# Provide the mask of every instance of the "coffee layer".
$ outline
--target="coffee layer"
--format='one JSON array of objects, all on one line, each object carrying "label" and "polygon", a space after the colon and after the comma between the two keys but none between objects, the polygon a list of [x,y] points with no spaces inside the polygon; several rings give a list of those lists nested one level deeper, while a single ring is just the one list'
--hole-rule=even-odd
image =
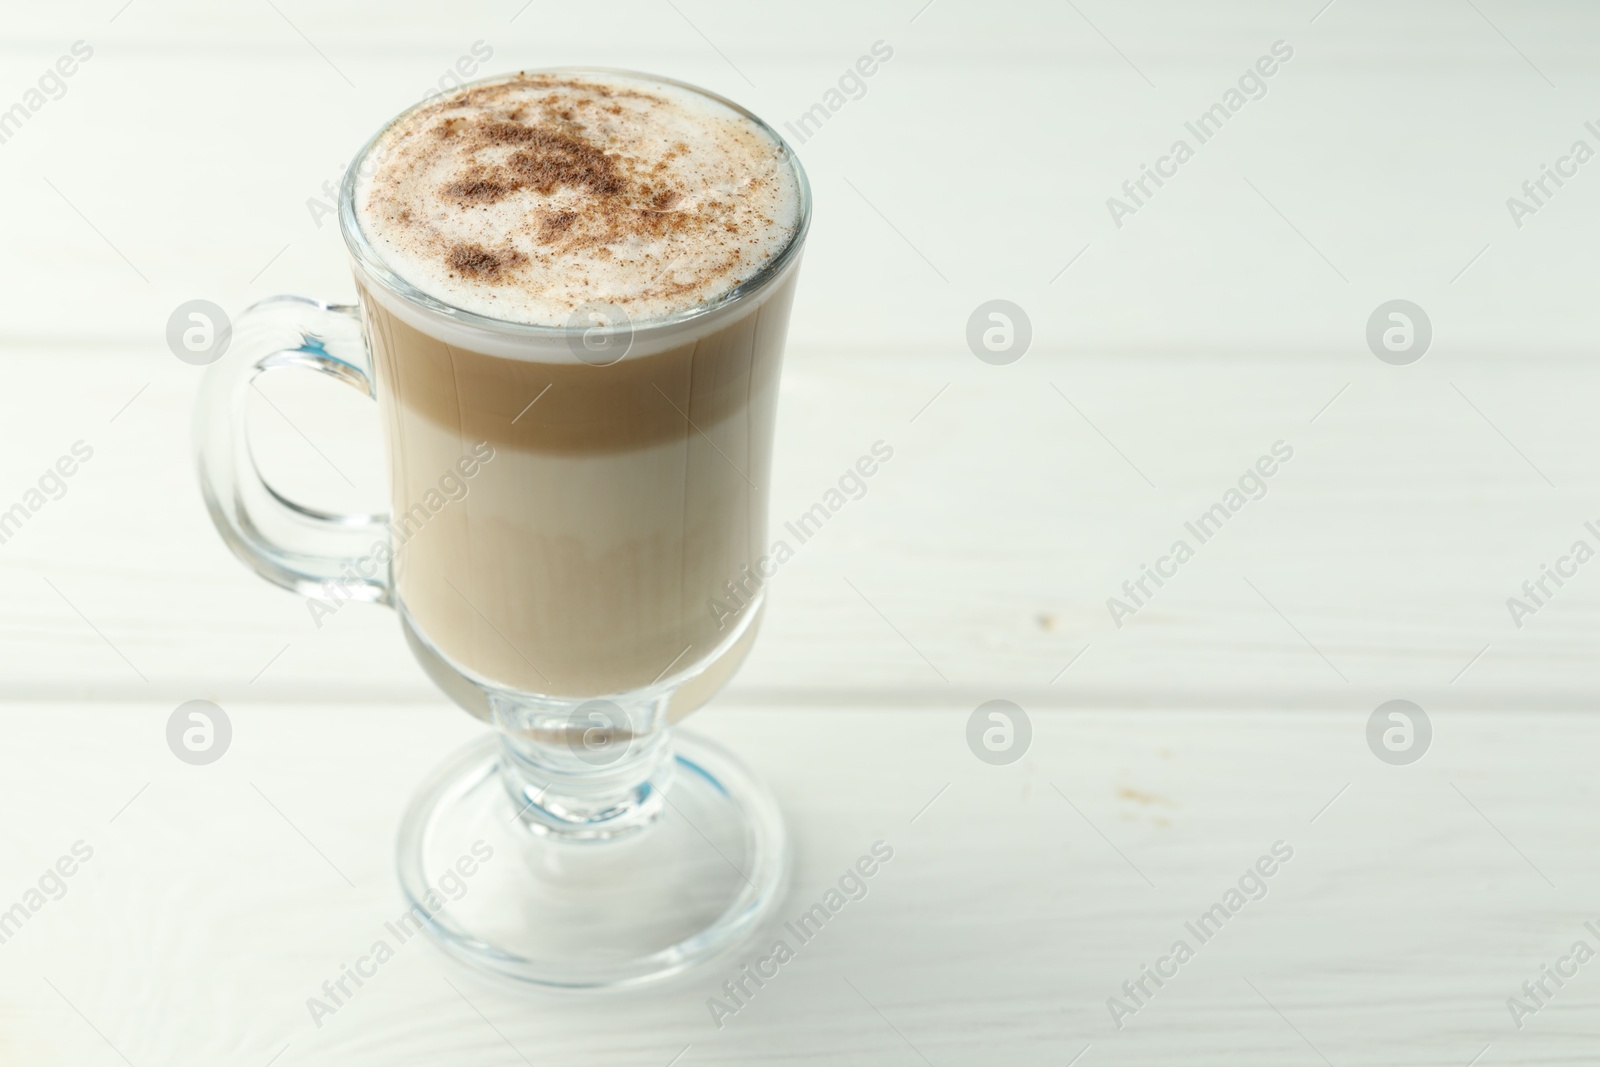
[{"label": "coffee layer", "polygon": [[607,305],[635,323],[710,304],[753,277],[789,244],[800,221],[800,186],[778,143],[757,124],[720,103],[681,88],[618,73],[522,74],[465,89],[409,113],[383,134],[363,162],[354,200],[359,225],[389,267],[418,288],[454,306],[498,319],[537,325],[591,325],[587,305]]},{"label": "coffee layer", "polygon": [[622,452],[693,436],[744,414],[752,397],[774,392],[780,361],[757,355],[782,350],[795,281],[793,274],[777,282],[760,304],[690,344],[640,358],[628,358],[608,366],[500,358],[453,345],[422,332],[396,316],[379,312],[381,305],[364,289],[361,301],[381,373],[410,417],[424,419],[465,442],[487,441],[496,447],[555,453]]},{"label": "coffee layer", "polygon": [[[768,493],[782,349],[794,282],[793,276],[774,283],[759,306],[728,308],[715,328],[693,343],[607,367],[510,359],[448,344],[411,327],[362,293],[391,476],[390,499],[400,546],[392,563],[396,594],[417,632],[446,659],[471,675],[523,693],[589,698],[647,687],[676,672],[708,667],[734,632],[724,604],[737,586],[747,601],[756,564],[768,551]],[[483,441],[495,449],[462,494],[424,517],[415,508],[458,461]],[[709,695],[712,685],[674,705],[675,715]]]}]

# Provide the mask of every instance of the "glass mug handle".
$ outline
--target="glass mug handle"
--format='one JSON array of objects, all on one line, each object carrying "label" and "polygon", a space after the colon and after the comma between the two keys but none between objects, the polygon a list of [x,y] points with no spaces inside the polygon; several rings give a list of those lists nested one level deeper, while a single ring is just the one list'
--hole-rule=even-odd
[{"label": "glass mug handle", "polygon": [[276,296],[249,307],[234,323],[231,342],[223,357],[206,370],[195,409],[194,438],[202,492],[211,518],[229,549],[266,579],[305,596],[328,597],[330,582],[342,598],[387,603],[391,597],[387,564],[370,574],[374,542],[389,543],[388,515],[328,513],[293,501],[275,490],[261,474],[246,433],[247,404],[257,378],[274,371],[300,367],[340,380],[375,400],[368,353],[357,306],[328,304],[298,296]]}]

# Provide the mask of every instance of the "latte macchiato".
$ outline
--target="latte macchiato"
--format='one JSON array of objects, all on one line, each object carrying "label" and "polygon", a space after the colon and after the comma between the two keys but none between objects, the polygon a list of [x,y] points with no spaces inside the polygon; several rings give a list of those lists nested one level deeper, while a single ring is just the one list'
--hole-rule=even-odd
[{"label": "latte macchiato", "polygon": [[[772,129],[734,103],[667,79],[616,71],[558,70],[495,77],[419,103],[386,125],[355,157],[339,189],[339,224],[359,293],[359,307],[287,295],[262,300],[236,317],[205,376],[195,408],[196,459],[205,506],[226,545],[264,578],[306,596],[317,621],[348,599],[393,605],[416,659],[449,698],[493,727],[435,767],[410,801],[396,837],[399,882],[412,916],[449,952],[494,973],[565,990],[628,986],[679,972],[766,924],[787,880],[789,847],[777,803],[756,777],[714,741],[672,725],[725,684],[753,643],[773,562],[786,546],[768,544],[766,519],[781,357],[812,200],[803,168]],[[257,379],[290,368],[342,382],[377,401],[391,504],[388,516],[330,513],[288,499],[263,479],[246,428]],[[466,897],[439,907],[438,873],[488,856]]]},{"label": "latte macchiato", "polygon": [[[354,217],[389,277],[358,276],[390,461],[392,516],[396,527],[464,456],[483,457],[465,492],[410,529],[392,563],[395,596],[408,625],[442,658],[468,677],[517,692],[571,698],[635,691],[695,668],[719,683],[743,655],[760,602],[749,575],[766,550],[767,485],[779,373],[802,227],[802,190],[778,140],[754,118],[687,88],[628,74],[523,74],[465,89],[408,113],[378,137],[355,181]],[[729,599],[730,583],[756,605],[733,621],[713,606]]]}]

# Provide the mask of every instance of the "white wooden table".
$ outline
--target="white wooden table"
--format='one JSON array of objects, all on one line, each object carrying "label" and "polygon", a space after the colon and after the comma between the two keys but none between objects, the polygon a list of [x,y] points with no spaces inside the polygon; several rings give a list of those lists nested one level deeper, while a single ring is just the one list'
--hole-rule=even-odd
[{"label": "white wooden table", "polygon": [[[1600,563],[1582,567],[1517,626],[1506,602],[1600,523],[1593,233],[1600,215],[1600,164],[1584,165],[1518,228],[1505,203],[1599,123],[1600,13],[1569,5],[1308,3],[824,4],[778,10],[698,0],[602,5],[95,0],[9,12],[0,114],[80,39],[94,54],[0,148],[4,212],[0,512],[79,440],[95,454],[0,550],[0,912],[80,841],[94,853],[0,950],[0,1064],[576,1064],[1461,1064],[1588,1062],[1600,1044],[1600,963],[1587,964],[1518,1021],[1506,1005],[1582,939],[1600,951],[1595,821]],[[895,56],[801,147],[818,199],[784,384],[773,518],[803,512],[877,439],[895,458],[775,579],[763,635],[741,676],[689,724],[733,747],[772,782],[790,819],[799,859],[784,918],[799,914],[878,839],[895,860],[747,1006],[718,1029],[705,1006],[744,957],[736,953],[669,985],[614,997],[553,997],[482,980],[418,941],[318,1029],[304,1003],[400,909],[391,859],[399,808],[429,766],[478,728],[429,687],[382,608],[349,607],[317,629],[303,603],[248,575],[213,535],[194,485],[187,424],[198,374],[164,347],[170,310],[198,296],[234,309],[275,291],[351,296],[336,229],[307,208],[359,143],[481,40],[495,53],[483,72],[584,61],[660,71],[723,91],[779,124],[801,116],[878,40]],[[282,482],[331,507],[374,501],[378,471],[372,416],[355,396],[272,379],[252,429]],[[1105,205],[1280,39],[1294,58],[1119,229]],[[1106,606],[1279,440],[1294,458],[1120,628]],[[1118,1029],[1107,1006],[1280,840],[1291,860]],[[208,768],[177,762],[162,735],[175,705],[215,699],[234,722],[232,748]],[[1367,350],[1368,315],[1396,297],[1426,308],[1435,338],[1421,362],[1391,367]],[[1026,708],[1034,737],[1018,763],[989,767],[966,748],[967,715],[990,698]],[[963,336],[974,307],[1000,297],[1026,309],[1034,340],[1019,363],[982,364]],[[1425,707],[1434,739],[1419,763],[1391,767],[1367,748],[1367,717],[1390,698]]]}]

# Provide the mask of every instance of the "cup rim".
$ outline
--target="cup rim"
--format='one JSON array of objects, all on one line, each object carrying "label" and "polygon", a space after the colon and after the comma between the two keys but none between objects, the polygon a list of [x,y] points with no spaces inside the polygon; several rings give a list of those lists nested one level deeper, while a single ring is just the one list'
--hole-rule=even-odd
[{"label": "cup rim", "polygon": [[[745,107],[701,87],[676,79],[625,68],[596,66],[557,66],[521,69],[465,83],[451,93],[534,75],[618,75],[683,89],[731,109],[773,139],[794,176],[799,194],[799,219],[789,240],[756,274],[711,301],[665,315],[637,320],[612,328],[636,336],[642,332],[690,323],[743,301],[778,279],[798,256],[812,220],[812,195],[808,177],[793,147],[773,127]],[[356,182],[370,153],[388,132],[420,110],[437,102],[439,96],[430,96],[416,102],[389,120],[366,142],[348,166],[340,185],[339,220],[342,237],[363,278],[375,283],[401,301],[465,327],[537,342],[563,341],[593,330],[586,326],[554,326],[501,319],[460,308],[419,288],[392,269],[375,249],[361,228],[354,204]]]}]

